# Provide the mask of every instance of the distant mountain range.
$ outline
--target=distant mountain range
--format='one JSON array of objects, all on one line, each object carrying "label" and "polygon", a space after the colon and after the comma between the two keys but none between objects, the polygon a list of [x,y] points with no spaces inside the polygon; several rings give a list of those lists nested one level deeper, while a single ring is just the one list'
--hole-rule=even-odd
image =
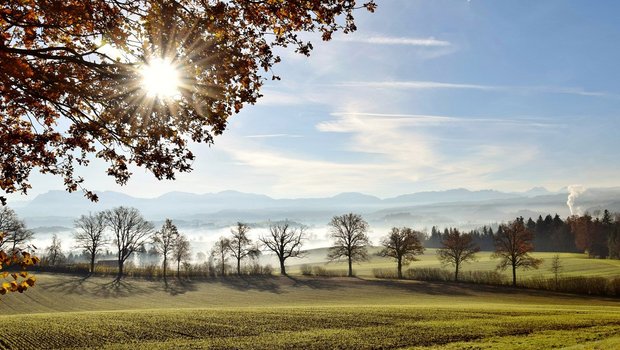
[{"label": "distant mountain range", "polygon": [[[20,217],[25,218],[30,227],[71,227],[74,219],[80,215],[124,205],[138,208],[148,219],[158,222],[171,217],[182,225],[196,227],[206,226],[223,227],[238,221],[258,222],[270,220],[289,219],[310,224],[323,225],[334,215],[351,211],[363,213],[371,223],[383,225],[445,225],[472,226],[508,220],[518,215],[533,216],[559,213],[563,217],[570,215],[566,203],[568,191],[552,192],[538,186],[526,192],[512,193],[489,190],[474,191],[459,189],[412,193],[384,199],[360,193],[342,193],[331,197],[319,198],[275,199],[265,195],[230,191],[202,194],[171,192],[155,198],[138,198],[116,192],[98,192],[99,202],[93,203],[78,194],[72,194],[62,191],[51,191],[14,206]],[[578,197],[575,206],[581,210],[595,210],[605,208],[620,212],[620,188],[589,189]]]}]

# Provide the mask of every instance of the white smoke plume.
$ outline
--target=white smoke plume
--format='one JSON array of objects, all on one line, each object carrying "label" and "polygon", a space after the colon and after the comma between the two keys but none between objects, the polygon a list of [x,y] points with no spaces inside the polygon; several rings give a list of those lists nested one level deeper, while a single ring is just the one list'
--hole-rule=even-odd
[{"label": "white smoke plume", "polygon": [[586,190],[584,186],[580,185],[569,185],[568,188],[569,196],[568,194],[567,204],[569,208],[570,212],[571,215],[580,214],[581,210],[579,207],[575,207],[575,201],[579,195],[583,193]]}]

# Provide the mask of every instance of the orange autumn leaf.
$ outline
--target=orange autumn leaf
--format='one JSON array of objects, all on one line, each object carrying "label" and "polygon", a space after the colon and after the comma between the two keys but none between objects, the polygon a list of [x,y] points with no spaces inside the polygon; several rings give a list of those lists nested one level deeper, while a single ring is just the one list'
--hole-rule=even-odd
[{"label": "orange autumn leaf", "polygon": [[[35,284],[35,278],[26,271],[14,272],[3,271],[0,274],[1,279],[7,279],[10,275],[13,281],[4,281],[0,286],[0,295],[4,295],[9,292],[17,292],[22,293]],[[29,253],[18,248],[12,250],[10,254],[3,250],[0,250],[0,269],[3,265],[7,266],[14,264],[24,269],[33,264],[34,260],[38,261],[39,259]],[[5,232],[0,232],[0,246],[6,237]]]},{"label": "orange autumn leaf", "polygon": [[25,282],[30,286],[34,286],[36,280],[35,277],[32,276],[28,278]]}]

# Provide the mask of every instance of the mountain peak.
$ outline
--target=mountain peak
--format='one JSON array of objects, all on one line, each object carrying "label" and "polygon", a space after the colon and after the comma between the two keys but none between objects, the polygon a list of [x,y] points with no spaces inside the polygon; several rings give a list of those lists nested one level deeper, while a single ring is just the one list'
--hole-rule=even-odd
[{"label": "mountain peak", "polygon": [[536,186],[538,187],[534,187],[522,193],[527,196],[533,196],[546,195],[552,193],[546,189],[547,188],[540,186]]},{"label": "mountain peak", "polygon": [[337,199],[358,199],[363,198],[363,199],[380,201],[380,198],[370,195],[362,193],[356,192],[342,192],[330,198]]}]

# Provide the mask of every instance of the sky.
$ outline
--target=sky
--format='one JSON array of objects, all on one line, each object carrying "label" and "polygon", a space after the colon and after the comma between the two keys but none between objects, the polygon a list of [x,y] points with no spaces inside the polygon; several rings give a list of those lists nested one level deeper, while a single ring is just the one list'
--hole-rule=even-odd
[{"label": "sky", "polygon": [[[230,120],[229,129],[210,146],[194,145],[194,172],[177,176],[177,181],[159,181],[143,169],[134,169],[134,177],[122,188],[105,175],[105,165],[97,162],[79,173],[85,177],[87,189],[122,192],[139,197],[155,197],[170,191],[201,193],[231,190],[266,194],[278,198],[331,196],[343,192],[360,192],[385,197],[414,192],[457,188],[523,191],[539,185],[554,190],[577,183],[587,187],[617,186],[620,172],[619,149],[620,103],[620,23],[617,19],[620,3],[614,0],[545,0],[494,1],[490,0],[377,0],[378,8],[374,15],[361,11],[357,15],[358,31],[351,35],[335,35],[331,42],[322,42],[313,36],[315,49],[310,58],[282,51],[283,62],[274,69],[283,80],[266,84],[263,97],[255,106],[247,106]],[[33,173],[31,196],[63,187],[62,179]]]}]

